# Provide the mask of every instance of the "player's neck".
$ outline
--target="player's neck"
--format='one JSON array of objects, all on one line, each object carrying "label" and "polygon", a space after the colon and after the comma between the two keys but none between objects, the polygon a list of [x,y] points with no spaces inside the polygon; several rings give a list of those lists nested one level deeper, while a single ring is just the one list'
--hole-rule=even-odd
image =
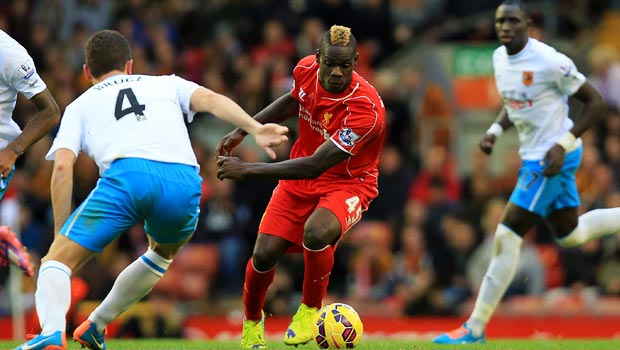
[{"label": "player's neck", "polygon": [[94,85],[102,81],[103,81],[112,76],[119,75],[124,75],[128,74],[127,72],[119,70],[114,70],[98,77],[97,78],[93,77],[91,81],[93,85]]},{"label": "player's neck", "polygon": [[526,37],[524,41],[520,44],[513,47],[510,47],[506,46],[507,52],[510,56],[516,55],[523,51],[523,50],[527,45],[530,39],[529,37]]}]

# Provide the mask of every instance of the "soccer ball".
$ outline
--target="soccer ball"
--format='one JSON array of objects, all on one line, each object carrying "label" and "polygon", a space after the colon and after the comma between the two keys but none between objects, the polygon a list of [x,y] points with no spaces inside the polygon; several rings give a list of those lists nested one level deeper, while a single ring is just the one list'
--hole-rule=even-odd
[{"label": "soccer ball", "polygon": [[320,348],[327,349],[350,349],[355,347],[359,342],[363,333],[363,324],[357,312],[349,305],[342,303],[332,303],[321,308],[318,312],[313,323],[313,335],[316,342]]}]

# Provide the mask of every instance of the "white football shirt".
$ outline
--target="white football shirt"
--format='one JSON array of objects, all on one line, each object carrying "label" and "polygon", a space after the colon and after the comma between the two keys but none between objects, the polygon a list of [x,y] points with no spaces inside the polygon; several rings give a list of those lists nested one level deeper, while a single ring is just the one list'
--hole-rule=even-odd
[{"label": "white football shirt", "polygon": [[[585,76],[578,71],[572,60],[552,47],[533,38],[529,38],[525,47],[518,53],[514,55],[508,55],[506,49],[503,45],[496,49],[493,55],[494,74],[498,91],[503,100],[509,118],[518,130],[520,145],[519,153],[523,160],[538,160],[543,158],[546,153],[564,133],[572,128],[573,122],[568,116],[568,97],[576,92],[586,80]],[[581,144],[579,139],[576,146]]]},{"label": "white football shirt", "polygon": [[163,76],[133,75],[118,74],[108,78],[91,87],[68,106],[63,115],[58,133],[45,159],[53,160],[57,149],[65,148],[74,152],[76,157],[81,150],[89,155],[98,165],[100,175],[104,173],[113,161],[120,158],[139,158],[164,162],[186,164],[199,167],[191,145],[183,113],[187,113],[190,123],[195,113],[189,110],[191,96],[200,86],[175,75]]},{"label": "white football shirt", "polygon": [[46,89],[46,85],[36,72],[35,66],[33,60],[24,47],[2,30],[0,30],[0,67],[2,67],[0,75],[0,149],[3,149],[21,133],[21,129],[18,125],[12,118],[13,111],[15,107],[18,93],[21,92],[29,99]]}]

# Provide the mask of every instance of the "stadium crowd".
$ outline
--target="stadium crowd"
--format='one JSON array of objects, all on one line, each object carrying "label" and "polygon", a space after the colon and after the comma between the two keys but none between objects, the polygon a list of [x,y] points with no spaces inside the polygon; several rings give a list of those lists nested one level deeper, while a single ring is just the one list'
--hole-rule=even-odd
[{"label": "stadium crowd", "polygon": [[[0,0],[0,27],[26,47],[62,110],[90,85],[82,76],[83,44],[90,33],[103,28],[116,29],[131,40],[135,73],[180,75],[234,99],[251,115],[291,88],[291,69],[299,58],[314,53],[321,35],[332,23],[350,26],[358,38],[360,57],[357,69],[376,87],[385,102],[390,129],[380,162],[380,193],[363,220],[348,233],[338,249],[329,291],[333,298],[365,301],[370,312],[415,315],[424,314],[445,315],[459,313],[471,301],[491,257],[492,234],[515,182],[520,162],[515,148],[502,157],[501,171],[492,171],[491,158],[474,148],[469,159],[459,159],[455,151],[454,135],[438,133],[428,148],[420,145],[419,124],[424,118],[459,114],[444,93],[425,80],[415,66],[393,72],[385,62],[415,40],[495,42],[492,18],[444,37],[436,34],[438,26],[495,8],[495,1],[329,0],[106,1],[102,0]],[[225,134],[224,127],[208,115],[189,125],[204,182],[201,216],[195,236],[181,253],[149,299],[183,301],[195,312],[221,312],[219,300],[238,300],[242,292],[243,275],[259,222],[276,181],[218,181],[215,175],[214,141]],[[517,276],[506,296],[550,296],[549,305],[582,306],[594,296],[620,297],[620,237],[593,241],[578,249],[559,250],[544,226],[540,225],[527,236]],[[575,61],[609,100],[609,108],[599,127],[584,136],[584,158],[577,175],[583,210],[620,206],[620,46],[588,46]],[[12,183],[0,209],[18,201],[22,241],[37,258],[45,254],[53,237],[49,184],[53,164],[43,159],[53,139],[50,134],[21,157]],[[138,224],[77,274],[88,285],[85,299],[100,299],[106,294],[119,271],[145,251],[147,244]],[[576,6],[583,6],[584,11],[557,12],[555,35],[580,48],[586,35],[592,36],[598,22],[614,7],[615,1],[573,1]],[[279,269],[265,305],[269,314],[292,314],[298,302],[303,270],[301,257],[289,256]],[[98,176],[95,164],[85,156],[79,156],[75,174],[74,202],[79,204],[94,186]],[[245,160],[264,160],[262,154],[247,144],[236,153]],[[17,121],[31,107],[21,98],[15,112]],[[288,147],[278,149],[278,160],[288,157]],[[33,281],[25,281],[25,294],[33,294]],[[466,174],[459,173],[459,162],[470,163]],[[0,305],[8,311],[6,294]]]}]

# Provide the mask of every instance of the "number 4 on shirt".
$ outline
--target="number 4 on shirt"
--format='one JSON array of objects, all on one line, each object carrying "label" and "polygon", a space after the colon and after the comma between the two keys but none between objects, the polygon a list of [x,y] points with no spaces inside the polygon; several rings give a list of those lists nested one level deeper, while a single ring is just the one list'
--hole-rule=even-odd
[{"label": "number 4 on shirt", "polygon": [[[141,120],[144,115],[145,105],[139,103],[132,89],[130,88],[126,88],[119,91],[116,101],[115,114],[116,119],[118,120],[128,114],[133,113],[135,114],[138,120]],[[128,108],[122,109],[125,97],[126,97],[130,105]]]}]

